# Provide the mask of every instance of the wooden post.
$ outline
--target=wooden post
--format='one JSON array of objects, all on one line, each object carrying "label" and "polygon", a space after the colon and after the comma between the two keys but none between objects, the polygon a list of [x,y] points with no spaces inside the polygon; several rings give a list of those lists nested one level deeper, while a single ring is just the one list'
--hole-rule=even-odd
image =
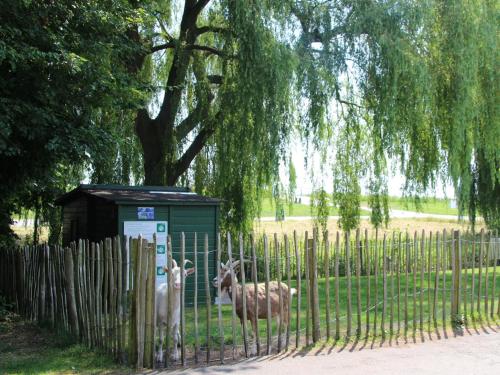
[{"label": "wooden post", "polygon": [[460,235],[459,231],[453,231],[453,242],[452,256],[453,264],[452,268],[453,272],[452,283],[452,307],[451,316],[452,322],[456,322],[458,320],[460,313],[460,277],[461,273],[460,262],[460,245],[459,247],[460,239]]},{"label": "wooden post", "polygon": [[400,335],[401,331],[401,311],[400,307],[401,299],[401,281],[400,277],[401,269],[402,251],[401,244],[402,238],[402,234],[400,231],[398,236],[397,259],[396,275],[397,281],[397,328],[398,336]]},{"label": "wooden post", "polygon": [[67,299],[70,325],[71,329],[71,333],[78,337],[79,335],[78,318],[77,313],[75,292],[74,279],[74,269],[73,262],[72,253],[70,248],[66,248],[65,253],[65,277],[67,285],[66,286],[66,291]]},{"label": "wooden post", "polygon": [[438,292],[439,286],[440,264],[440,233],[436,231],[436,247],[435,268],[434,291],[433,306],[433,310],[432,315],[435,327],[436,325],[437,327],[437,310]]},{"label": "wooden post", "polygon": [[85,315],[85,325],[87,347],[92,348],[91,329],[91,314],[90,297],[89,269],[88,265],[89,257],[89,248],[88,241],[82,241],[82,263],[81,261],[83,277],[82,278],[84,295]]},{"label": "wooden post", "polygon": [[378,241],[378,229],[376,229],[375,236],[374,259],[374,267],[375,265],[374,272],[375,286],[374,291],[375,295],[374,322],[373,328],[374,336],[378,335],[377,334],[378,312],[378,284],[379,268],[379,264]]},{"label": "wooden post", "polygon": [[272,335],[271,314],[270,290],[269,287],[269,257],[267,236],[264,233],[263,239],[264,243],[265,277],[265,290],[266,304],[267,324],[266,328],[267,340],[267,355],[271,354],[271,346],[272,342],[271,339]]},{"label": "wooden post", "polygon": [[[154,368],[155,328],[155,309],[156,303],[155,299],[156,283],[156,237],[152,243],[146,248],[147,252],[146,253],[148,259],[147,266],[146,297],[145,316],[145,346],[144,363],[146,368]],[[119,240],[115,242],[118,244]],[[121,270],[121,267],[117,268]],[[122,284],[119,281],[118,284]]]},{"label": "wooden post", "polygon": [[385,339],[385,321],[387,305],[387,244],[386,233],[384,233],[383,238],[383,261],[382,265],[383,269],[382,268],[383,280],[383,298],[381,322],[381,327],[382,339]]},{"label": "wooden post", "polygon": [[279,353],[282,349],[282,332],[283,302],[282,293],[281,278],[281,274],[280,251],[279,244],[276,232],[274,235],[274,240],[275,246],[274,244],[275,256],[275,262],[278,286],[278,291],[279,315],[280,317],[277,329],[278,329],[278,340],[277,347]]},{"label": "wooden post", "polygon": [[181,231],[181,256],[180,263],[181,276],[180,280],[181,284],[181,289],[180,312],[180,325],[181,347],[181,362],[183,367],[187,366],[186,365],[185,338],[185,233]]},{"label": "wooden post", "polygon": [[102,306],[103,303],[102,294],[103,266],[102,267],[103,252],[104,248],[102,242],[97,244],[96,245],[96,293],[96,303],[97,337],[97,342],[99,347],[103,347],[103,329]]},{"label": "wooden post", "polygon": [[207,348],[206,359],[206,364],[210,363],[211,345],[211,303],[210,289],[209,268],[208,270],[209,264],[208,260],[209,256],[208,235],[209,234],[205,233],[204,240],[204,270],[205,282],[206,304],[206,344]]},{"label": "wooden post", "polygon": [[390,246],[390,263],[389,267],[390,275],[390,334],[392,338],[394,331],[394,309],[395,287],[394,281],[395,261],[395,245],[396,241],[395,237],[395,233],[393,230],[392,236],[392,240]]},{"label": "wooden post", "polygon": [[294,247],[296,259],[296,269],[297,291],[297,298],[296,319],[296,348],[300,347],[300,322],[301,300],[301,256],[300,256],[296,231],[294,229],[293,235],[294,243]]},{"label": "wooden post", "polygon": [[356,279],[357,301],[357,323],[356,336],[359,337],[361,336],[361,255],[360,236],[360,232],[359,227],[356,231],[355,242],[356,240]]},{"label": "wooden post", "polygon": [[288,296],[287,315],[287,319],[288,325],[287,323],[286,338],[286,345],[285,350],[288,351],[290,338],[291,313],[292,304],[291,283],[290,255],[289,246],[289,242],[288,237],[285,233],[284,239],[285,243],[285,252],[286,268],[287,276]]},{"label": "wooden post", "polygon": [[305,245],[304,258],[305,279],[306,295],[306,346],[309,346],[310,342],[310,329],[311,323],[310,325],[311,296],[310,289],[311,291],[310,284],[310,265],[309,248],[309,244],[308,233],[306,230],[305,234],[304,247]]},{"label": "wooden post", "polygon": [[482,286],[482,265],[484,254],[484,229],[481,229],[480,236],[480,249],[478,263],[478,282],[477,303],[477,311],[480,315],[481,313],[481,308]]},{"label": "wooden post", "polygon": [[475,232],[472,232],[471,239],[472,237],[472,255],[471,286],[470,311],[472,315],[474,311],[475,299],[475,268],[476,260],[475,262],[476,254],[476,237]]},{"label": "wooden post", "polygon": [[420,327],[419,327],[421,332],[423,332],[423,307],[424,287],[425,265],[425,233],[423,229],[421,234],[420,257],[420,286],[419,305],[420,303],[419,309]]},{"label": "wooden post", "polygon": [[369,230],[365,229],[365,244],[364,248],[365,252],[366,276],[367,276],[367,286],[366,319],[366,337],[368,337],[370,330],[370,320],[371,298],[370,294],[371,292],[371,275],[370,277],[371,271],[371,261],[369,241],[368,235],[368,231]]},{"label": "wooden post", "polygon": [[[118,337],[118,349],[120,362],[124,363],[124,351],[125,347],[124,332],[124,328],[125,324],[124,319],[124,298],[123,294],[125,289],[123,281],[124,277],[123,268],[123,261],[122,252],[121,239],[118,235],[116,239],[117,243],[117,261],[116,265],[117,271],[117,278],[118,312],[118,319],[119,323],[118,328],[119,332]],[[154,357],[154,329],[153,332],[153,352],[152,356]],[[99,249],[99,245],[97,243],[96,250],[96,255]],[[155,320],[153,317],[153,324],[155,324]],[[153,315],[155,309],[153,307]]]},{"label": "wooden post", "polygon": [[240,261],[241,283],[242,297],[243,319],[242,325],[243,331],[243,338],[245,357],[249,358],[248,357],[248,345],[247,322],[247,304],[246,281],[245,268],[244,247],[244,243],[243,236],[240,232],[239,239],[239,253]]},{"label": "wooden post", "polygon": [[484,292],[485,296],[484,301],[484,311],[485,317],[487,317],[489,312],[489,271],[490,253],[490,249],[491,247],[489,245],[491,241],[491,233],[488,233],[488,239],[487,243],[488,245],[487,247],[485,243],[486,248],[486,252],[485,271],[485,284]]},{"label": "wooden post", "polygon": [[[173,285],[174,281],[172,272],[173,266],[173,255],[172,240],[171,235],[167,235],[167,270],[168,268],[167,277],[167,287],[169,299],[168,301],[169,305],[171,303],[170,296],[173,296]],[[167,309],[167,323],[166,346],[165,367],[168,367],[170,363],[170,354],[171,356],[170,346],[172,331],[170,328],[172,325],[172,313],[171,309]]]},{"label": "wooden post", "polygon": [[254,331],[254,337],[256,349],[256,355],[260,355],[260,337],[258,319],[259,315],[258,296],[258,282],[257,259],[256,254],[255,239],[253,233],[251,236],[252,266],[252,272],[254,288],[254,316],[256,317],[255,322],[255,327],[251,327]]},{"label": "wooden post", "polygon": [[496,232],[495,238],[490,237],[490,241],[489,245],[492,249],[493,250],[493,254],[492,258],[493,260],[493,281],[491,297],[491,306],[490,317],[493,318],[494,316],[495,311],[494,307],[495,305],[496,289],[496,276],[497,268],[498,250],[495,245],[498,238],[498,232]]},{"label": "wooden post", "polygon": [[144,367],[145,341],[146,315],[146,282],[148,266],[148,255],[147,257],[148,244],[146,240],[142,238],[142,248],[140,252],[141,259],[140,282],[140,321],[139,326],[140,340],[138,340],[139,346],[138,364],[142,367]]},{"label": "wooden post", "polygon": [[[220,360],[221,364],[224,364],[225,349],[224,346],[224,333],[222,324],[222,320],[221,291],[221,283],[219,282],[217,284],[219,302],[218,303],[218,324],[220,343]],[[218,233],[217,238],[217,277],[220,277],[220,271],[222,263],[221,262],[221,235],[222,234]]]},{"label": "wooden post", "polygon": [[404,325],[405,337],[407,337],[408,329],[408,322],[409,318],[408,309],[408,305],[409,283],[409,278],[410,256],[410,241],[409,234],[410,233],[406,232],[405,257],[405,287],[404,310],[405,310],[404,317]]},{"label": "wooden post", "polygon": [[197,234],[195,231],[194,236],[193,258],[194,260],[193,266],[194,264],[194,297],[193,301],[194,315],[194,331],[195,337],[194,354],[194,358],[196,365],[199,361],[198,355],[200,346],[199,343],[199,334],[198,319],[199,321],[198,312],[198,269],[197,242],[198,242],[197,238]]},{"label": "wooden post", "polygon": [[352,287],[351,276],[350,263],[351,259],[350,248],[350,232],[346,230],[345,235],[345,243],[346,261],[345,270],[346,268],[347,291],[347,329],[346,336],[350,338],[352,331]]},{"label": "wooden post", "polygon": [[[136,340],[132,344],[135,348],[137,354],[135,362],[137,368],[142,368],[142,349],[140,344],[141,342],[141,302],[140,293],[141,289],[142,249],[142,238],[139,236],[137,243],[137,249],[135,266],[134,275],[134,291],[135,317],[135,321],[134,326],[136,331],[135,336]],[[104,279],[107,287],[107,274]],[[107,288],[105,286],[105,291]],[[106,257],[107,260],[107,254]]]},{"label": "wooden post", "polygon": [[[465,242],[462,237],[460,242],[461,252],[462,273],[461,278],[463,305],[463,312],[464,318],[468,316],[467,312],[467,308],[468,300],[467,302],[468,274],[468,267],[469,269],[468,257],[469,247],[468,238],[470,238],[468,230],[465,236]],[[462,246],[465,245],[465,248]],[[462,263],[465,262],[465,265]],[[465,275],[462,274],[465,272]]]},{"label": "wooden post", "polygon": [[427,302],[428,324],[428,330],[430,333],[431,329],[431,318],[432,314],[431,297],[431,292],[432,274],[431,276],[432,268],[432,231],[430,231],[429,234],[428,248],[427,275],[427,287],[428,291],[427,296]]},{"label": "wooden post", "polygon": [[[108,275],[109,269],[108,258],[108,254],[110,250],[110,244],[107,238],[102,244],[102,297],[102,313],[101,317],[102,321],[102,330],[101,334],[103,346],[104,349],[108,349],[108,322],[109,314],[108,316],[109,286],[108,287],[109,280]],[[134,338],[138,338],[134,332]],[[138,352],[134,352],[135,357]],[[136,307],[134,306],[134,312]]]},{"label": "wooden post", "polygon": [[413,304],[413,332],[415,332],[417,328],[417,302],[416,304],[417,296],[417,280],[418,258],[418,246],[417,233],[418,232],[414,231],[413,246],[412,272],[413,278],[413,294],[412,298]]},{"label": "wooden post", "polygon": [[116,281],[115,273],[116,275],[116,270],[114,266],[114,262],[116,247],[116,243],[110,239],[111,245],[108,259],[109,261],[109,266],[110,270],[109,275],[109,282],[110,290],[109,288],[110,304],[110,330],[109,334],[110,340],[110,352],[114,354],[116,353],[115,341],[116,337],[116,284],[115,279]]},{"label": "wooden post", "polygon": [[335,275],[335,317],[336,327],[335,340],[340,340],[340,319],[339,296],[339,248],[340,244],[339,233],[337,230],[336,234],[335,251],[335,267],[334,271]]},{"label": "wooden post", "polygon": [[232,298],[231,297],[232,307],[231,323],[232,325],[232,355],[233,361],[236,357],[236,288],[235,273],[233,265],[232,247],[232,243],[230,234],[228,231],[227,236],[227,247],[231,277],[231,290],[234,294]]},{"label": "wooden post", "polygon": [[313,342],[315,343],[319,341],[321,336],[320,330],[319,307],[318,282],[317,252],[318,242],[318,235],[317,230],[313,230],[313,243],[311,255],[311,273],[310,271],[311,279],[312,301],[311,305],[312,307],[312,312],[313,332],[312,330]]},{"label": "wooden post", "polygon": [[447,255],[447,236],[446,229],[443,230],[442,243],[442,253],[441,251],[443,277],[442,290],[442,311],[443,329],[447,328],[446,327],[446,277],[447,265],[446,261]]},{"label": "wooden post", "polygon": [[328,231],[326,231],[324,235],[325,246],[324,259],[325,286],[325,310],[326,318],[325,316],[326,322],[326,334],[327,340],[330,340],[331,334],[330,319],[330,274],[329,270],[330,266],[329,253],[329,244]]},{"label": "wooden post", "polygon": [[93,267],[95,255],[95,243],[90,243],[87,249],[87,264],[88,270],[87,275],[87,280],[89,288],[89,304],[90,314],[89,318],[91,346],[94,347],[98,344],[96,343],[97,339],[96,331],[95,310],[95,299],[94,276],[94,267]]}]

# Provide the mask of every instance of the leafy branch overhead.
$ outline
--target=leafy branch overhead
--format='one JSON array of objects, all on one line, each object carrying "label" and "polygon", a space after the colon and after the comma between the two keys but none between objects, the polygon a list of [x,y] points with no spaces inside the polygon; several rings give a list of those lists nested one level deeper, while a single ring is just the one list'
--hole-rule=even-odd
[{"label": "leafy branch overhead", "polygon": [[[364,187],[369,193],[373,225],[387,223],[387,178],[394,170],[405,176],[405,194],[416,197],[446,181],[454,184],[462,213],[481,214],[492,229],[500,227],[500,125],[498,120],[497,7],[492,1],[392,0],[278,0],[246,1],[224,0],[139,0],[31,2],[7,0],[0,28],[2,35],[0,61],[1,73],[0,154],[7,176],[13,181],[5,191],[12,191],[21,186],[30,192],[34,181],[45,187],[51,174],[68,168],[90,176],[93,182],[143,183],[151,185],[193,184],[196,191],[223,197],[222,225],[247,229],[258,212],[263,191],[280,183],[280,169],[294,171],[290,164],[296,137],[322,156],[322,171],[332,170],[333,203],[340,208],[343,229],[350,229],[359,222],[359,197]],[[29,165],[21,172],[12,165]],[[11,193],[9,207],[15,206]]]}]

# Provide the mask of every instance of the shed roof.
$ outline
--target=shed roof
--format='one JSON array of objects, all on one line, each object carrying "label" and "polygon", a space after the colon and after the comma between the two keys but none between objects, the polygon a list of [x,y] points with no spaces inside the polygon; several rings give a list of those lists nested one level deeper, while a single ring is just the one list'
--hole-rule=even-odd
[{"label": "shed roof", "polygon": [[82,196],[92,196],[100,198],[120,204],[132,204],[136,203],[143,204],[143,203],[163,205],[168,204],[203,204],[216,205],[220,204],[220,199],[203,196],[192,192],[188,188],[176,187],[150,186],[125,186],[121,185],[81,184],[78,187],[55,200],[56,205],[63,205]]}]

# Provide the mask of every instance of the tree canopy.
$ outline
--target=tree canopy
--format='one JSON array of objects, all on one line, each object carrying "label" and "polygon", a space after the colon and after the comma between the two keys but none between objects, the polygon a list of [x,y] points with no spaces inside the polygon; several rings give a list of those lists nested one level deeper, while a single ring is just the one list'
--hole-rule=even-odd
[{"label": "tree canopy", "polygon": [[54,210],[51,206],[55,197],[82,178],[83,170],[93,163],[99,164],[96,155],[104,155],[106,140],[113,136],[98,118],[99,113],[133,109],[143,94],[134,82],[135,78],[126,71],[124,64],[115,62],[126,60],[126,56],[141,46],[132,43],[126,34],[128,24],[125,19],[134,15],[126,3],[93,1],[51,1],[47,2],[7,0],[3,3],[0,18],[0,163],[0,235],[9,234],[10,213],[20,208],[32,209],[37,213],[46,212],[47,216],[52,216]]},{"label": "tree canopy", "polygon": [[[324,168],[333,170],[333,199],[340,209],[342,228],[349,229],[358,225],[361,184],[367,181],[373,224],[378,226],[388,221],[387,183],[391,165],[406,178],[405,195],[415,198],[443,182],[451,182],[456,189],[460,209],[474,220],[478,212],[492,229],[500,227],[500,125],[498,120],[497,3],[489,0],[447,2],[442,0],[271,0],[253,1],[223,0],[70,2],[56,2],[45,5],[11,0],[10,15],[2,20],[2,49],[24,56],[25,72],[11,52],[1,54],[2,77],[9,77],[15,88],[2,85],[2,97],[12,101],[2,107],[2,141],[6,144],[27,126],[57,139],[62,132],[72,140],[71,152],[65,154],[63,141],[47,150],[37,139],[41,161],[50,156],[50,165],[77,165],[85,150],[94,181],[128,183],[132,173],[135,180],[154,185],[191,184],[197,191],[225,198],[222,217],[226,227],[248,228],[257,212],[264,189],[280,187],[280,164],[290,171],[291,140],[297,137],[322,155]],[[45,83],[43,93],[53,99],[37,102],[41,112],[32,111],[32,96],[20,114],[30,121],[12,120],[12,108],[24,102],[32,81]],[[32,59],[20,42],[36,47],[39,59]],[[19,149],[30,155],[29,141],[23,138]],[[43,22],[43,11],[62,13]],[[25,7],[36,8],[31,17],[22,17]],[[64,62],[60,72],[52,60],[56,58]],[[0,149],[2,159],[10,157],[5,147]],[[26,181],[37,173],[26,169]],[[36,75],[30,64],[44,68]],[[52,49],[39,46],[44,39]]]}]

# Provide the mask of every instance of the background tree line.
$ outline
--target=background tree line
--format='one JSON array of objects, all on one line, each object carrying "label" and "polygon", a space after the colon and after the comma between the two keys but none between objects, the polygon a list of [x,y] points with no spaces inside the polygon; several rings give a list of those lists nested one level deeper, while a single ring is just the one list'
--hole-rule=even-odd
[{"label": "background tree line", "polygon": [[333,169],[333,201],[338,205],[344,230],[358,225],[361,179],[367,176],[373,225],[381,225],[388,219],[387,192],[388,161],[395,161],[397,170],[406,177],[405,195],[417,197],[444,180],[453,182],[462,214],[482,215],[491,228],[500,228],[500,127],[498,119],[498,6],[495,1],[385,0],[266,0],[256,1],[222,0],[148,1],[130,0],[83,1],[51,1],[7,0],[0,12],[0,236],[11,239],[9,224],[14,213],[29,209],[51,226],[51,242],[59,239],[60,212],[52,206],[53,198],[87,177],[94,183],[142,183],[150,185],[191,185],[197,192],[223,197],[223,226],[241,229],[249,228],[265,191],[280,191],[280,163],[290,174],[293,188],[294,169],[290,161],[290,139],[297,137],[322,155],[324,168]]}]

